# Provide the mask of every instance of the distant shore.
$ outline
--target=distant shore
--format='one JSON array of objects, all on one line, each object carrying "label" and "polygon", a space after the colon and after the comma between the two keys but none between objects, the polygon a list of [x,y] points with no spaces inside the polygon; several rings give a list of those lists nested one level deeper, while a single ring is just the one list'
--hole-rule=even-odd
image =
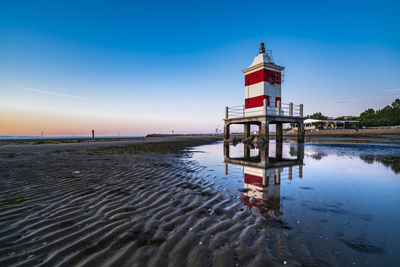
[{"label": "distant shore", "polygon": [[[223,135],[207,134],[179,135],[151,134],[144,137],[101,137],[93,139],[89,138],[66,138],[20,139],[6,139],[0,140],[0,154],[15,153],[34,153],[58,151],[69,150],[80,150],[91,149],[114,146],[126,146],[138,144],[142,144],[162,142],[189,141],[198,142],[213,140],[217,141],[223,139]],[[400,145],[400,129],[395,129],[389,128],[381,129],[361,129],[357,132],[353,129],[322,130],[309,132],[305,133],[305,142],[332,143],[364,143],[393,144]],[[290,142],[296,139],[297,133],[293,131],[284,133],[284,138]],[[270,140],[274,139],[276,134],[270,131]],[[243,134],[239,133],[237,134],[233,133],[231,136],[243,137]]]},{"label": "distant shore", "polygon": [[384,128],[370,129],[372,128],[364,129],[360,128],[357,132],[355,129],[339,129],[312,131],[307,131],[305,135],[307,137],[317,137],[321,136],[330,137],[364,137],[383,138],[387,138],[387,136],[396,136],[400,137],[400,129],[398,128]]},{"label": "distant shore", "polygon": [[83,138],[75,139],[32,139],[0,140],[0,154],[9,153],[32,153],[47,152],[69,150],[82,150],[116,146],[126,146],[138,144],[174,142],[179,141],[185,142],[200,143],[204,142],[222,140],[222,136],[216,135],[167,135],[163,136],[155,137],[111,138],[102,138],[88,139],[90,138],[82,139]]},{"label": "distant shore", "polygon": [[[342,129],[330,130],[308,131],[305,134],[305,142],[324,142],[347,143],[351,142],[354,143],[365,143],[388,144],[395,144],[400,145],[400,128],[393,129],[389,128],[379,128],[377,129],[360,129],[357,131],[354,129]],[[297,135],[293,133],[289,133],[284,136],[293,137]]]}]

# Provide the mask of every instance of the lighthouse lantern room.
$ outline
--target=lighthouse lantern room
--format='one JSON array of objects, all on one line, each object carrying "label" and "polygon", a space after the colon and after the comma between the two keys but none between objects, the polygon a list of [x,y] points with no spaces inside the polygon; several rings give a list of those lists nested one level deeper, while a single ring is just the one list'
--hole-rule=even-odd
[{"label": "lighthouse lantern room", "polygon": [[265,114],[265,107],[273,107],[274,109],[278,106],[278,102],[281,102],[281,94],[282,72],[285,68],[274,63],[271,51],[266,51],[263,43],[261,43],[259,53],[249,67],[242,71],[245,75],[245,105],[244,116],[256,116]]}]

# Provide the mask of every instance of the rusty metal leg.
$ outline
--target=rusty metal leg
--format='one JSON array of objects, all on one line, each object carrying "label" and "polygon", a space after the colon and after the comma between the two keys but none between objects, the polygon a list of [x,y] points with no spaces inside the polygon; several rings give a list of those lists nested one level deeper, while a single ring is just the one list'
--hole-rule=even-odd
[{"label": "rusty metal leg", "polygon": [[244,126],[244,138],[248,138],[250,135],[250,123],[245,123]]},{"label": "rusty metal leg", "polygon": [[276,158],[278,159],[282,159],[283,145],[283,143],[281,142],[276,141]]},{"label": "rusty metal leg", "polygon": [[229,159],[230,155],[229,150],[229,142],[224,142],[224,159]]},{"label": "rusty metal leg", "polygon": [[244,159],[249,159],[250,157],[250,148],[249,146],[245,144],[244,147]]},{"label": "rusty metal leg", "polygon": [[265,143],[262,147],[259,148],[259,154],[261,162],[261,164],[267,167],[269,163],[269,143]]},{"label": "rusty metal leg", "polygon": [[267,142],[269,142],[269,121],[267,120],[265,121],[260,124],[259,133],[260,137],[261,137]]},{"label": "rusty metal leg", "polygon": [[281,122],[277,122],[276,125],[276,142],[283,142],[283,124]]},{"label": "rusty metal leg", "polygon": [[224,140],[227,141],[229,139],[230,135],[230,124],[225,124],[224,129]]},{"label": "rusty metal leg", "polygon": [[304,143],[304,124],[303,122],[299,122],[298,124],[298,128],[297,139],[298,143]]}]

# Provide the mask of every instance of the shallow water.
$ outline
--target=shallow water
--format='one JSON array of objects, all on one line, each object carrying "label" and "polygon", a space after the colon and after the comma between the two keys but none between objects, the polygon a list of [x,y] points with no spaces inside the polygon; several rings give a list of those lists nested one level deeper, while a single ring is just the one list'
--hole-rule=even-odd
[{"label": "shallow water", "polygon": [[259,212],[276,226],[281,228],[288,235],[288,246],[293,252],[300,246],[305,246],[309,253],[325,260],[317,265],[362,266],[398,266],[400,258],[400,146],[394,145],[360,144],[338,144],[308,143],[300,146],[295,143],[284,143],[281,148],[271,141],[267,149],[246,149],[243,144],[229,147],[229,153],[222,142],[194,148],[192,155],[188,160],[204,166],[200,173],[204,177],[212,181],[224,191],[237,196],[237,201],[242,201],[244,208],[248,208],[255,212]]}]

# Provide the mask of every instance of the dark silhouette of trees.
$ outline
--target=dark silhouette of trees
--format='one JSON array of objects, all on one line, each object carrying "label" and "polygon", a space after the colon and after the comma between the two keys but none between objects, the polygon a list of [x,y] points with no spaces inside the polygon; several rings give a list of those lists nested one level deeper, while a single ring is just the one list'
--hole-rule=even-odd
[{"label": "dark silhouette of trees", "polygon": [[307,115],[306,119],[328,119],[328,117],[324,115],[320,112],[316,112],[318,113],[315,113],[311,115]]},{"label": "dark silhouette of trees", "polygon": [[391,126],[400,124],[400,99],[396,99],[391,106],[388,105],[381,109],[376,111],[373,109],[368,109],[360,114],[360,126]]}]

